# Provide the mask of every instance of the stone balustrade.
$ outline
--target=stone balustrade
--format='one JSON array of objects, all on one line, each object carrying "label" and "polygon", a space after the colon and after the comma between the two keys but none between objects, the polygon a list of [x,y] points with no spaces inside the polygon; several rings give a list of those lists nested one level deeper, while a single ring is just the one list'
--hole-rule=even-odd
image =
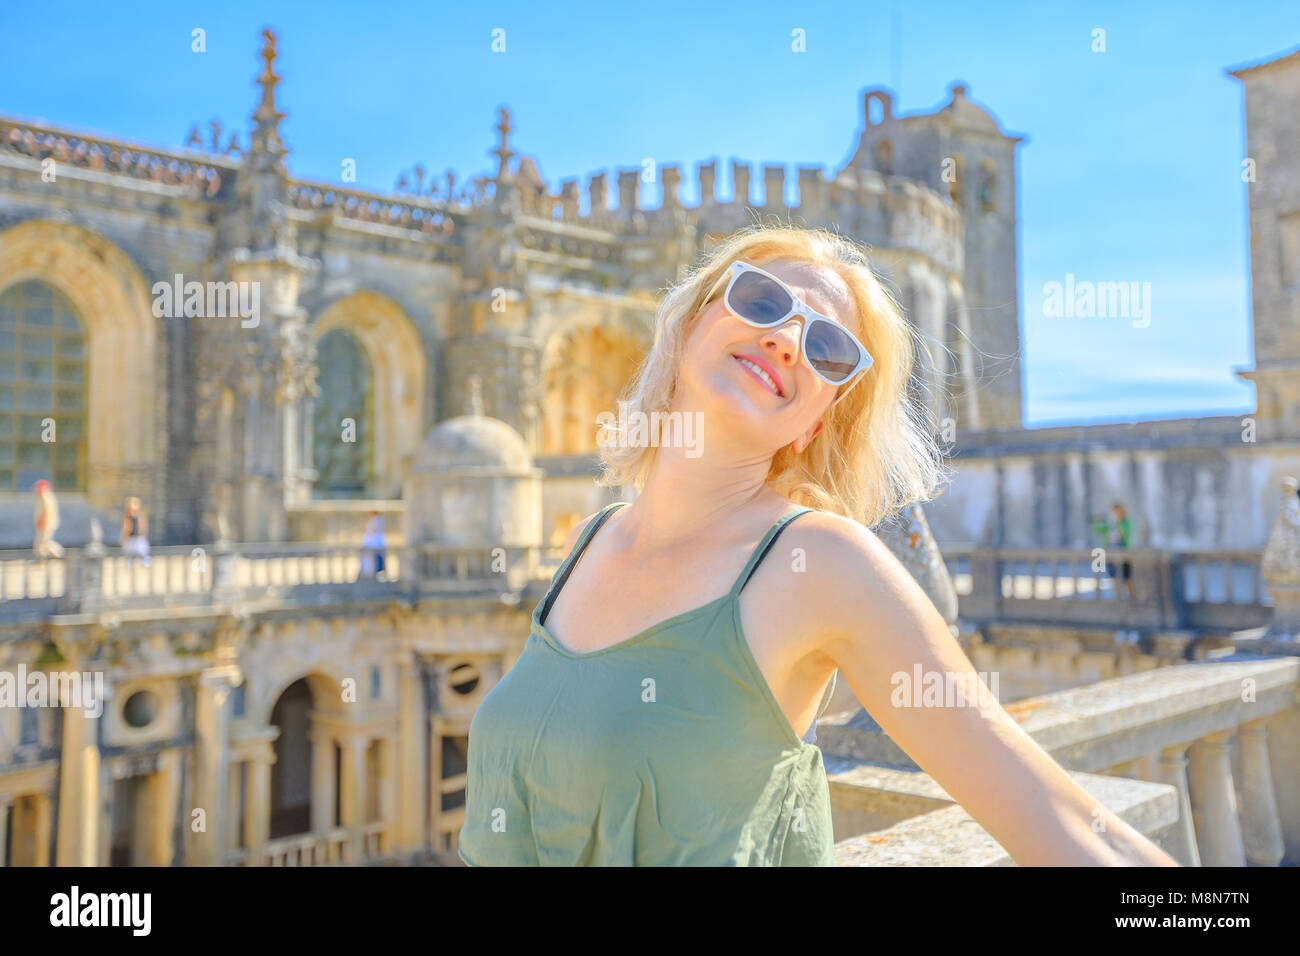
[{"label": "stone balustrade", "polygon": [[430,234],[449,236],[455,232],[456,224],[448,207],[443,203],[412,197],[402,197],[342,188],[334,185],[294,180],[287,186],[287,201],[292,208],[327,213],[343,218]]},{"label": "stone balustrade", "polygon": [[[1185,865],[1228,866],[1293,864],[1300,861],[1300,712],[1297,706],[1300,659],[1238,655],[1162,668],[1005,705],[1008,713],[1090,793]],[[819,745],[824,749],[836,818],[837,860],[841,865],[1010,865],[1006,852],[886,736],[864,710],[819,721]]]},{"label": "stone balustrade", "polygon": [[[1260,554],[1246,551],[1176,552],[1145,550],[1111,551],[1105,556],[1116,572],[1114,577],[1088,552],[1075,549],[975,549],[945,548],[943,554],[959,598],[959,616],[969,622],[1077,623],[1120,628],[1234,630],[1260,625],[1267,621],[1273,607],[1260,571]],[[1132,596],[1124,586],[1122,575],[1125,562],[1131,566]]]},{"label": "stone balustrade", "polygon": [[429,546],[412,549],[395,545],[386,549],[383,578],[360,578],[362,550],[358,544],[340,545],[241,543],[228,545],[180,546],[153,549],[149,566],[125,558],[118,549],[69,549],[59,559],[39,559],[24,551],[0,551],[0,620],[39,619],[54,613],[210,605],[224,601],[269,598],[316,603],[325,598],[354,599],[399,596],[416,587],[423,593],[479,592],[488,586],[517,591],[552,575],[563,558],[562,549],[553,546],[508,548]]},{"label": "stone balustrade", "polygon": [[239,165],[210,157],[200,160],[191,155],[91,136],[44,124],[0,117],[0,159],[11,157],[39,162],[49,159],[66,166],[144,181],[167,187],[175,187],[186,195],[210,200],[222,197],[234,180]]}]

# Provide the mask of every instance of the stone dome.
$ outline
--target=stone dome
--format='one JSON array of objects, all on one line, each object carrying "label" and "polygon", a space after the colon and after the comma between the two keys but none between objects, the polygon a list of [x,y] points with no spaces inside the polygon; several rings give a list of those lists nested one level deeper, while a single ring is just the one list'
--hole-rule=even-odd
[{"label": "stone dome", "polygon": [[990,113],[967,98],[968,88],[964,83],[956,83],[951,88],[951,101],[939,112],[949,118],[955,127],[985,131],[1001,135],[1001,131],[997,122]]},{"label": "stone dome", "polygon": [[490,470],[501,472],[527,472],[533,468],[532,457],[522,436],[504,420],[479,414],[469,414],[452,418],[439,423],[428,432],[415,457],[412,468],[418,472],[445,472]]}]

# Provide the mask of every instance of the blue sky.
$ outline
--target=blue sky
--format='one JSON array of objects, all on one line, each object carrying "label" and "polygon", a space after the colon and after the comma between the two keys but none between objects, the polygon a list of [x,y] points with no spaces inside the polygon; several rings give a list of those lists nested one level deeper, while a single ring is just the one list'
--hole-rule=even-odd
[{"label": "blue sky", "polygon": [[[293,174],[337,183],[344,157],[357,160],[357,186],[388,191],[414,163],[464,179],[494,170],[496,109],[511,108],[514,148],[533,156],[551,187],[604,170],[613,193],[617,169],[638,166],[645,157],[683,167],[683,201],[696,203],[695,164],[717,158],[721,193],[730,195],[730,160],[750,161],[756,198],[764,164],[816,165],[832,172],[849,159],[861,124],[861,90],[875,85],[895,88],[897,112],[928,111],[947,102],[949,85],[961,80],[1007,131],[1028,137],[1019,154],[1022,346],[1026,425],[1245,413],[1254,407],[1253,388],[1232,373],[1253,363],[1250,318],[1247,196],[1241,173],[1245,132],[1241,86],[1224,69],[1269,58],[1300,46],[1300,5],[1257,5],[1248,12],[1215,3],[929,3],[925,5],[820,3],[478,4],[388,3],[131,3],[128,8],[74,0],[54,8],[7,3],[0,15],[6,62],[0,73],[0,111],[153,145],[180,147],[192,123],[215,119],[244,131],[254,104],[259,30],[268,24],[280,35],[280,101]],[[1045,282],[1077,280],[1151,282],[1151,323],[1142,329],[1126,319],[1047,318],[1042,305]],[[491,53],[491,30],[506,29],[506,53]],[[191,30],[205,29],[207,53],[191,52]],[[791,53],[790,35],[805,30],[807,53]],[[1091,51],[1093,29],[1106,30],[1106,53]],[[894,56],[894,10],[901,40]]]}]

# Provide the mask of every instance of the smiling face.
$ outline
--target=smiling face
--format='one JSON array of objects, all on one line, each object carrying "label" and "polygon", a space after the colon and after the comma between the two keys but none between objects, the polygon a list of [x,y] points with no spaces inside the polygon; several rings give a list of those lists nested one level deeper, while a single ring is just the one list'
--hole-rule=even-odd
[{"label": "smiling face", "polygon": [[[839,390],[816,375],[800,354],[803,317],[796,315],[782,325],[770,328],[757,328],[732,315],[723,301],[724,282],[696,320],[686,342],[678,382],[678,407],[702,410],[752,445],[774,452],[794,441],[796,453],[802,451],[819,428],[820,421]],[[780,279],[813,310],[839,323],[856,336],[861,333],[847,288],[835,271],[803,263],[779,261],[754,264]]]}]

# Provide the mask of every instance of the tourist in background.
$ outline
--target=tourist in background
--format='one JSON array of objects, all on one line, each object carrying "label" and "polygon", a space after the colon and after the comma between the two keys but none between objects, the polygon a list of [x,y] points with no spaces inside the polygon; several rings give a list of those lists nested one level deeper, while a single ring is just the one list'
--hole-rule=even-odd
[{"label": "tourist in background", "polygon": [[[1117,501],[1112,507],[1112,520],[1108,535],[1108,547],[1126,552],[1130,548],[1131,538],[1131,521],[1128,517],[1125,507]],[[1132,565],[1129,560],[1111,561],[1108,556],[1108,570],[1111,576],[1115,578],[1117,564],[1127,597],[1131,600],[1133,596],[1132,579]]]},{"label": "tourist in background", "polygon": [[140,559],[146,567],[150,565],[149,544],[147,533],[147,517],[143,509],[139,498],[132,496],[127,498],[123,514],[121,529],[121,548],[127,560],[127,568],[131,567],[135,559]]},{"label": "tourist in background", "polygon": [[374,577],[381,581],[386,579],[384,559],[384,525],[382,517],[378,511],[370,511],[363,535],[362,544],[361,577]]},{"label": "tourist in background", "polygon": [[39,480],[33,488],[36,499],[34,526],[34,549],[37,555],[42,558],[61,557],[63,553],[63,547],[55,541],[53,536],[59,525],[59,516],[58,503],[49,480]]}]

